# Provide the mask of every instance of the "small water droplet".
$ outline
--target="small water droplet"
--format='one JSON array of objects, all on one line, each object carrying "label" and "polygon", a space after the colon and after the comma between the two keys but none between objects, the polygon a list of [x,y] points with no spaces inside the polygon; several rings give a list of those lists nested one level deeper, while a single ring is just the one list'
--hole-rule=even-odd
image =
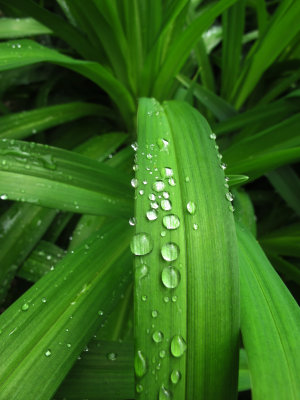
[{"label": "small water droplet", "polygon": [[195,214],[196,208],[196,206],[194,202],[190,201],[187,204],[187,210],[190,214],[194,215],[192,214]]},{"label": "small water droplet", "polygon": [[142,299],[143,302],[146,302],[147,300],[147,296],[146,295],[142,295],[141,299]]},{"label": "small water droplet", "polygon": [[176,182],[175,182],[174,178],[169,178],[168,181],[169,185],[172,186],[176,186]]},{"label": "small water droplet", "polygon": [[163,192],[163,196],[165,199],[169,199],[170,195],[169,192],[165,192],[167,191]]},{"label": "small water droplet", "polygon": [[172,302],[174,302],[174,304],[177,300],[177,296],[175,295],[173,296],[172,297]]},{"label": "small water droplet", "polygon": [[179,381],[181,379],[181,375],[180,371],[176,370],[173,370],[171,373],[170,378],[171,382],[176,385]]},{"label": "small water droplet", "polygon": [[229,207],[228,207],[231,212],[235,212],[233,211],[235,210],[232,204],[230,204]]},{"label": "small water droplet", "polygon": [[178,217],[179,216],[173,215],[175,214],[171,214],[163,217],[163,225],[168,229],[177,229],[180,225],[180,221]]},{"label": "small water droplet", "polygon": [[180,274],[178,270],[174,267],[173,266],[169,266],[164,268],[161,275],[162,282],[166,288],[176,288],[178,285],[180,281]]},{"label": "small water droplet", "polygon": [[224,170],[228,167],[227,166],[225,163],[221,163],[220,166],[222,170]]},{"label": "small water droplet", "polygon": [[155,210],[159,208],[159,204],[156,202],[151,202],[150,205],[151,208],[155,209]]},{"label": "small water droplet", "polygon": [[161,233],[161,237],[165,237],[167,232],[166,231],[162,231]]},{"label": "small water droplet", "polygon": [[24,303],[21,308],[22,311],[27,311],[29,309],[29,305],[26,303]]},{"label": "small water droplet", "polygon": [[155,210],[151,210],[146,213],[147,218],[149,221],[153,221],[157,219],[158,216],[156,211]]},{"label": "small water droplet", "polygon": [[167,199],[163,199],[165,200],[161,200],[161,208],[165,211],[170,211],[172,209],[172,205],[170,201]]},{"label": "small water droplet", "polygon": [[8,199],[8,195],[7,194],[3,194],[0,196],[1,200],[7,200]]},{"label": "small water droplet", "polygon": [[99,310],[98,313],[99,316],[101,316],[105,313],[101,310]]},{"label": "small water droplet", "polygon": [[138,165],[136,164],[134,164],[132,168],[134,172],[135,171],[138,171]]},{"label": "small water droplet", "polygon": [[166,139],[160,138],[157,140],[157,144],[160,150],[167,151],[168,149],[169,142]]},{"label": "small water droplet", "polygon": [[156,197],[155,194],[151,193],[150,195],[149,193],[148,199],[151,201],[155,201]]},{"label": "small water droplet", "polygon": [[164,358],[166,355],[166,351],[165,350],[161,350],[159,353],[160,358]]},{"label": "small water droplet", "polygon": [[69,348],[71,348],[71,344],[69,343],[68,342],[66,346]]},{"label": "small water droplet", "polygon": [[170,242],[165,244],[164,244],[161,249],[161,254],[164,260],[169,261],[173,261],[177,259],[179,254],[179,248],[177,244]]},{"label": "small water droplet", "polygon": [[188,182],[186,183],[190,182],[190,179],[187,175],[185,178],[185,182]]},{"label": "small water droplet", "polygon": [[184,353],[185,352],[187,347],[185,342],[181,335],[175,335],[172,340],[171,343],[171,352],[174,357],[181,357]]},{"label": "small water droplet", "polygon": [[136,225],[136,221],[135,217],[131,217],[129,220],[129,225],[131,226],[135,226]]},{"label": "small water droplet", "polygon": [[143,390],[143,386],[141,384],[137,384],[136,387],[136,391],[137,393],[141,393]]},{"label": "small water droplet", "polygon": [[162,385],[159,392],[159,400],[170,400],[172,397],[171,392],[169,390],[168,391],[164,385]]},{"label": "small water droplet", "polygon": [[153,240],[150,234],[141,232],[133,236],[130,246],[131,250],[134,255],[145,255],[151,252],[153,248]]},{"label": "small water droplet", "polygon": [[137,142],[133,142],[131,145],[132,149],[135,151],[139,150],[138,149],[138,145]]},{"label": "small water droplet", "polygon": [[165,185],[163,181],[157,181],[155,182],[154,182],[152,187],[154,191],[159,192],[163,191],[165,187]]},{"label": "small water droplet", "polygon": [[47,357],[51,356],[51,354],[52,354],[50,349],[48,349],[45,353],[46,358]]},{"label": "small water droplet", "polygon": [[44,297],[40,300],[44,303],[48,302],[47,301],[46,297]]},{"label": "small water droplet", "polygon": [[155,331],[152,336],[153,341],[156,343],[160,343],[163,339],[163,333],[160,331]]},{"label": "small water droplet", "polygon": [[193,228],[194,230],[198,230],[199,227],[198,224],[194,223],[193,226]]},{"label": "small water droplet", "polygon": [[117,354],[113,352],[111,352],[107,354],[107,359],[111,361],[115,361],[117,358]]},{"label": "small water droplet", "polygon": [[231,192],[227,192],[225,195],[227,200],[231,202],[234,200],[233,194]]},{"label": "small water droplet", "polygon": [[144,190],[139,190],[139,194],[142,195],[144,194]]},{"label": "small water droplet", "polygon": [[147,370],[147,365],[145,357],[141,350],[137,350],[136,355],[135,353],[134,367],[136,376],[141,378],[142,377],[146,374]]},{"label": "small water droplet", "polygon": [[170,301],[169,297],[167,296],[164,297],[164,302],[167,303]]},{"label": "small water droplet", "polygon": [[159,313],[155,310],[153,310],[151,314],[153,318],[157,318],[158,314]]},{"label": "small water droplet", "polygon": [[168,178],[172,177],[174,173],[173,172],[172,168],[168,167],[165,167],[161,169],[161,176],[164,178]]},{"label": "small water droplet", "polygon": [[137,267],[136,272],[137,270],[137,275],[138,279],[141,279],[147,276],[148,274],[148,267],[145,265],[141,265],[143,266]]},{"label": "small water droplet", "polygon": [[132,178],[134,179],[131,179],[131,185],[133,188],[137,188],[138,184],[138,180],[136,178]]},{"label": "small water droplet", "polygon": [[211,133],[210,135],[210,139],[211,139],[215,140],[216,138],[216,134],[215,133]]}]

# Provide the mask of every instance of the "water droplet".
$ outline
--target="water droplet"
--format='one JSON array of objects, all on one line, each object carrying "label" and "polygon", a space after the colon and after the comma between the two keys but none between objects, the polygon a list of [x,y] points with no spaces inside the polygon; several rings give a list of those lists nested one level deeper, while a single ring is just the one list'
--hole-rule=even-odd
[{"label": "water droplet", "polygon": [[161,350],[159,353],[159,355],[162,359],[163,358],[166,356],[166,351],[165,350]]},{"label": "water droplet", "polygon": [[155,201],[156,197],[155,194],[151,193],[150,195],[149,193],[148,199],[151,201]]},{"label": "water droplet", "polygon": [[99,310],[98,313],[99,316],[102,316],[104,314],[102,310]]},{"label": "water droplet", "polygon": [[131,185],[133,188],[137,188],[138,184],[138,180],[135,178],[134,177],[131,181]]},{"label": "water droplet", "polygon": [[138,149],[138,145],[137,142],[133,142],[131,145],[132,149],[135,151],[139,150]]},{"label": "water droplet", "polygon": [[172,209],[172,205],[170,201],[167,199],[165,199],[161,201],[161,208],[165,211],[170,211]]},{"label": "water droplet", "polygon": [[66,346],[69,348],[71,348],[71,344],[69,343],[68,342]]},{"label": "water droplet", "polygon": [[227,176],[225,176],[225,181],[228,182],[229,182],[230,178]]},{"label": "water droplet", "polygon": [[134,235],[131,242],[130,247],[133,254],[138,255],[145,255],[151,252],[153,248],[153,241],[149,233],[139,233],[135,235]]},{"label": "water droplet", "polygon": [[136,391],[137,393],[141,393],[143,390],[143,386],[141,384],[137,384],[136,387]]},{"label": "water droplet", "polygon": [[146,213],[147,218],[149,221],[153,221],[157,219],[158,216],[156,211],[155,210],[151,210]]},{"label": "water droplet", "polygon": [[198,230],[199,227],[198,224],[194,223],[193,226],[193,228],[194,230]]},{"label": "water droplet", "polygon": [[150,205],[150,207],[154,209],[158,209],[159,208],[159,204],[156,202],[151,202]]},{"label": "water droplet", "polygon": [[148,296],[144,295],[141,297],[142,301],[146,302],[147,301],[147,297]]},{"label": "water droplet", "polygon": [[29,305],[26,303],[24,303],[21,308],[22,311],[27,311],[29,309]]},{"label": "water droplet", "polygon": [[131,217],[129,220],[129,225],[131,226],[135,226],[136,225],[136,221],[135,217]]},{"label": "water droplet", "polygon": [[176,182],[175,182],[174,178],[169,178],[168,182],[170,186],[176,186]]},{"label": "water droplet", "polygon": [[177,296],[175,295],[173,296],[172,297],[172,302],[174,302],[174,304],[177,300]]},{"label": "water droplet", "polygon": [[160,343],[163,339],[163,333],[160,331],[155,331],[152,336],[153,341],[156,343]]},{"label": "water droplet", "polygon": [[185,352],[187,347],[185,342],[181,335],[175,335],[172,340],[171,343],[171,352],[174,357],[181,357],[184,353]]},{"label": "water droplet", "polygon": [[225,163],[221,163],[220,166],[222,170],[224,170],[228,167],[227,166]]},{"label": "water droplet", "polygon": [[155,190],[156,192],[160,192],[164,190],[165,186],[164,182],[162,181],[158,181],[154,182],[154,183],[152,187],[154,191]]},{"label": "water droplet", "polygon": [[169,196],[169,192],[163,192],[163,196],[165,199],[169,199],[170,195]]},{"label": "water droplet", "polygon": [[180,225],[180,221],[178,217],[179,216],[173,215],[175,214],[171,214],[163,217],[163,225],[168,229],[177,229]]},{"label": "water droplet", "polygon": [[51,354],[52,354],[50,349],[48,349],[45,353],[46,358],[47,357],[51,356]]},{"label": "water droplet", "polygon": [[134,364],[135,373],[137,377],[142,377],[146,374],[147,370],[147,367],[146,360],[141,350],[138,350],[135,355]]},{"label": "water droplet", "polygon": [[133,170],[134,171],[138,171],[138,165],[136,164],[135,165],[134,164],[132,168]]},{"label": "water droplet", "polygon": [[168,391],[164,385],[162,385],[159,392],[159,400],[170,400],[172,397],[171,392],[169,390]]},{"label": "water droplet", "polygon": [[188,182],[186,183],[190,182],[190,179],[187,175],[185,178],[185,182]]},{"label": "water droplet", "polygon": [[167,296],[164,297],[164,302],[167,303],[170,301],[169,297]]},{"label": "water droplet", "polygon": [[211,133],[210,135],[210,139],[211,139],[215,140],[216,138],[216,134],[215,133]]},{"label": "water droplet", "polygon": [[164,178],[169,178],[173,176],[173,172],[172,168],[168,167],[165,167],[161,169],[161,176]]},{"label": "water droplet", "polygon": [[171,382],[176,385],[179,381],[181,379],[181,375],[180,371],[176,370],[173,370],[171,373],[170,378]]},{"label": "water droplet", "polygon": [[165,237],[166,235],[166,231],[162,231],[161,233],[161,237]]},{"label": "water droplet", "polygon": [[48,300],[44,297],[40,300],[44,303],[48,302],[46,301]]},{"label": "water droplet", "polygon": [[235,212],[233,211],[235,210],[232,204],[229,205],[229,209],[231,212]]},{"label": "water droplet", "polygon": [[173,261],[177,259],[179,254],[179,248],[177,244],[170,242],[165,244],[164,244],[161,249],[161,254],[164,260],[169,261]]},{"label": "water droplet", "polygon": [[3,194],[0,196],[1,200],[7,200],[8,199],[8,195],[7,194]]},{"label": "water droplet", "polygon": [[141,265],[143,266],[138,267],[136,271],[137,271],[137,275],[138,279],[141,279],[147,276],[148,274],[148,267],[145,265]]},{"label": "water droplet", "polygon": [[144,193],[144,190],[140,190],[139,193],[141,195],[145,194]]},{"label": "water droplet", "polygon": [[225,194],[227,200],[231,202],[234,200],[233,194],[231,192],[227,192],[226,195]]},{"label": "water droplet", "polygon": [[111,352],[107,354],[107,359],[111,361],[115,361],[117,358],[117,354],[113,352]]},{"label": "water droplet", "polygon": [[157,318],[158,314],[159,313],[155,310],[153,310],[151,314],[153,318]]},{"label": "water droplet", "polygon": [[178,270],[174,267],[173,266],[169,266],[164,268],[161,275],[162,282],[166,288],[176,288],[178,285],[180,281],[180,274]]},{"label": "water droplet", "polygon": [[194,202],[190,201],[187,204],[187,210],[190,214],[194,215],[192,214],[195,214],[196,208],[196,206]]},{"label": "water droplet", "polygon": [[168,149],[169,142],[166,139],[160,138],[157,140],[157,144],[160,150],[167,151]]}]

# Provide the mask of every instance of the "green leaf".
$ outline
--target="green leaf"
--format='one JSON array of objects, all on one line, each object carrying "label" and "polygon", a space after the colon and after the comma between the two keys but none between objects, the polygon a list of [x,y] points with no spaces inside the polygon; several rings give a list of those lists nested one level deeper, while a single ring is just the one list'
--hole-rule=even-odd
[{"label": "green leaf", "polygon": [[239,391],[251,390],[251,379],[250,377],[248,363],[246,351],[244,349],[240,349],[239,356],[239,378],[238,387]]},{"label": "green leaf", "polygon": [[264,250],[268,253],[268,252],[278,254],[284,256],[296,257],[300,257],[300,245],[299,247],[300,239],[300,223],[289,225],[271,232],[268,234],[260,237],[259,241]]},{"label": "green leaf", "polygon": [[40,108],[7,115],[0,118],[0,138],[13,138],[18,139],[25,138],[31,135],[60,124],[87,116],[91,115],[100,116],[104,116],[109,115],[109,109],[99,105],[80,102],[74,102],[70,103]]},{"label": "green leaf", "polygon": [[[108,224],[93,237],[82,245],[79,249],[68,255],[57,265],[55,269],[41,279],[12,305],[0,316],[0,323],[2,331],[0,347],[0,397],[4,398],[25,399],[32,400],[37,398],[50,399],[78,356],[101,322],[111,311],[128,284],[131,272],[131,257],[128,249],[129,239],[127,224],[122,221],[117,221],[112,224]],[[90,268],[83,268],[88,264]]]},{"label": "green leaf", "polygon": [[6,18],[2,17],[0,20],[0,39],[6,39],[38,35],[51,34],[52,31],[32,18]]},{"label": "green leaf", "polygon": [[[138,112],[138,135],[136,207],[136,233],[130,247],[135,255],[135,370],[139,387],[138,399],[152,399],[162,395],[183,399],[203,398],[210,399],[235,398],[237,389],[238,355],[238,333],[239,329],[238,312],[238,279],[235,238],[232,215],[226,195],[224,176],[215,147],[215,142],[210,137],[211,131],[205,119],[188,104],[174,101],[167,102],[162,106],[153,99],[141,99]],[[207,376],[215,376],[213,381]],[[178,380],[177,386],[171,383]]]},{"label": "green leaf", "polygon": [[0,43],[0,71],[4,71],[10,69],[42,62],[49,62],[63,66],[81,74],[89,79],[104,89],[118,106],[120,111],[126,122],[132,124],[131,118],[135,110],[135,103],[132,96],[129,92],[112,74],[108,69],[95,62],[91,62],[78,60],[72,58],[64,55],[52,49],[40,45],[34,41],[26,40],[20,40],[16,42],[12,41]]},{"label": "green leaf", "polygon": [[241,292],[241,325],[243,340],[247,354],[251,378],[252,394],[253,400],[268,399],[297,399],[300,389],[299,383],[300,363],[299,343],[300,325],[300,318],[299,309],[295,301],[271,265],[256,241],[248,232],[237,226],[240,266]]},{"label": "green leaf", "polygon": [[45,241],[41,240],[24,263],[17,273],[18,276],[31,282],[36,282],[47,273],[56,266],[57,263],[64,257],[65,253],[61,248],[50,242]]},{"label": "green leaf", "polygon": [[0,255],[0,303],[4,300],[12,280],[15,275],[18,268],[24,261],[41,238],[51,223],[57,211],[47,209],[29,204],[15,203],[4,213],[0,217],[0,246],[1,250]]},{"label": "green leaf", "polygon": [[108,166],[73,152],[34,143],[3,139],[0,143],[0,152],[2,159],[0,174],[0,193],[9,199],[21,200],[67,211],[100,215],[129,216],[132,207],[131,198],[128,188],[129,176]]},{"label": "green leaf", "polygon": [[242,175],[228,175],[226,178],[227,182],[230,188],[231,187],[238,185],[239,185],[246,182],[249,178],[248,176]]}]

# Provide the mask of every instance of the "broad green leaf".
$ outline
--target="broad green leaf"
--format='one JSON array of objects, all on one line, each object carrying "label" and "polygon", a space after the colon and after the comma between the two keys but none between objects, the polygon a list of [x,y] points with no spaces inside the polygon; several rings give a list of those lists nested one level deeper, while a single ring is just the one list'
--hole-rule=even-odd
[{"label": "broad green leaf", "polygon": [[296,223],[276,230],[271,232],[270,233],[259,238],[259,241],[264,250],[268,253],[268,252],[278,254],[282,256],[300,257],[300,224]]},{"label": "broad green leaf", "polygon": [[53,270],[42,278],[16,301],[0,316],[1,333],[0,354],[0,397],[24,400],[51,399],[60,384],[87,342],[101,323],[111,311],[127,286],[131,272],[131,258],[128,248],[130,237],[124,221],[118,221],[113,224],[108,224],[92,238],[72,253],[67,255]]},{"label": "broad green leaf", "polygon": [[[210,129],[205,119],[195,110],[185,103],[173,101],[161,105],[153,99],[141,99],[138,112],[138,142],[136,182],[136,233],[130,247],[135,256],[135,369],[137,384],[137,399],[165,398],[182,399],[204,398],[211,399],[235,398],[237,390],[239,313],[238,308],[238,298],[239,294],[236,249],[233,219],[224,177]],[[208,376],[217,377],[211,381]]]},{"label": "broad green leaf", "polygon": [[103,164],[73,152],[34,143],[3,139],[0,143],[0,153],[2,160],[0,175],[0,193],[9,199],[22,200],[52,208],[57,208],[68,211],[101,215],[129,216],[131,208],[131,199],[128,187],[129,176]]},{"label": "broad green leaf", "polygon": [[15,275],[18,268],[23,262],[41,238],[51,223],[57,211],[43,208],[35,205],[19,203],[15,203],[4,213],[0,217],[0,303],[4,300],[12,280]]},{"label": "broad green leaf", "polygon": [[163,97],[163,95],[168,93],[173,82],[171,78],[176,76],[186,61],[192,49],[203,32],[210,27],[216,18],[226,9],[231,5],[235,3],[236,0],[221,0],[217,3],[212,5],[208,9],[192,22],[180,36],[172,45],[169,50],[165,60],[161,68],[154,84],[153,90],[152,92],[155,97],[159,98]]},{"label": "broad green leaf", "polygon": [[5,42],[0,44],[0,71],[4,71],[8,69],[16,68],[41,62],[49,62],[63,66],[81,74],[89,79],[104,89],[118,106],[121,113],[124,119],[128,124],[132,124],[131,118],[135,110],[135,104],[132,96],[129,92],[112,74],[109,70],[98,63],[78,60],[62,54],[52,49],[48,48],[30,40],[21,40]]},{"label": "broad green leaf", "polygon": [[300,315],[298,306],[290,293],[274,270],[258,244],[251,234],[237,225],[237,229],[239,249],[241,292],[241,325],[243,340],[247,354],[251,381],[253,400],[268,399],[280,400],[285,399],[297,399],[300,391],[299,381],[300,365],[299,340],[300,328]]},{"label": "broad green leaf", "polygon": [[6,18],[2,17],[0,20],[0,39],[6,39],[38,35],[51,34],[52,31],[32,18]]},{"label": "broad green leaf", "polygon": [[206,108],[210,110],[219,121],[227,120],[236,115],[236,112],[232,106],[220,97],[215,94],[208,89],[192,81],[183,75],[180,75],[176,77],[182,84],[188,88],[190,88],[195,96]]},{"label": "broad green leaf", "polygon": [[109,116],[109,109],[99,105],[80,102],[73,102],[65,104],[45,107],[23,112],[9,114],[0,118],[0,138],[11,138],[18,139],[25,138],[31,135],[60,124],[89,115],[102,116]]},{"label": "broad green leaf", "polygon": [[280,274],[284,276],[287,281],[291,280],[295,282],[299,285],[300,285],[300,268],[288,261],[281,257],[277,254],[272,253],[268,253],[268,257],[272,264]]},{"label": "broad green leaf", "polygon": [[273,171],[268,172],[266,175],[268,179],[272,185],[275,189],[291,208],[295,211],[298,216],[300,216],[300,180],[295,171],[289,166],[285,166]]},{"label": "broad green leaf", "polygon": [[26,260],[22,266],[17,272],[18,276],[31,282],[36,282],[47,273],[53,269],[60,260],[65,256],[65,252],[61,248],[50,242],[45,241],[41,240]]},{"label": "broad green leaf", "polygon": [[234,205],[235,211],[234,215],[237,222],[248,228],[251,233],[256,237],[256,217],[254,207],[250,197],[248,193],[244,190],[240,188],[237,190],[234,188],[232,192],[234,197]]}]

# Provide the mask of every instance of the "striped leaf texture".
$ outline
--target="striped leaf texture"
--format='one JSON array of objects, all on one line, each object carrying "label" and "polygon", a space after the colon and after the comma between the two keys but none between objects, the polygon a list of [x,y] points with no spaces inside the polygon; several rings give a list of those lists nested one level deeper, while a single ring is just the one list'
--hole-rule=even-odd
[{"label": "striped leaf texture", "polygon": [[131,181],[136,190],[135,217],[131,222],[137,226],[131,244],[131,250],[135,256],[135,352],[136,398],[141,399],[232,399],[237,397],[239,317],[239,293],[237,249],[231,199],[224,173],[225,166],[221,163],[215,142],[215,137],[205,119],[194,109],[185,103],[171,101],[160,105],[156,100],[143,98],[139,104],[137,123],[138,127],[138,142],[132,146],[137,150],[135,161],[136,177]]}]

